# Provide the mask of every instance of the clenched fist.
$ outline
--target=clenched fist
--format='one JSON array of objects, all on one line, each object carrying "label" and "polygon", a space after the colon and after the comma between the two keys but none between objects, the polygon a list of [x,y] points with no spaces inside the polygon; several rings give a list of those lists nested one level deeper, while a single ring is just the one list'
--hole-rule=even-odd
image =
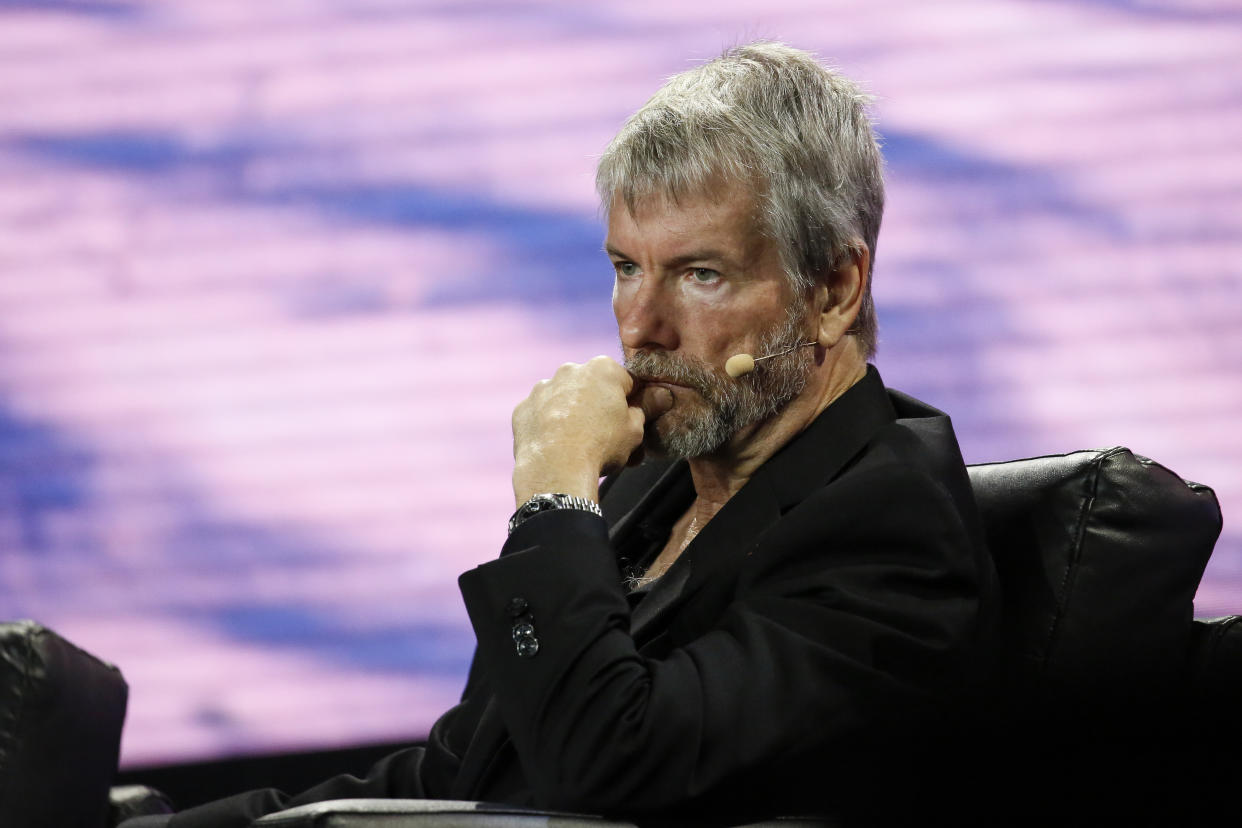
[{"label": "clenched fist", "polygon": [[623,467],[639,454],[646,422],[670,409],[673,398],[667,388],[636,388],[632,377],[618,362],[600,355],[583,364],[566,363],[549,379],[540,381],[513,413],[514,459],[513,485],[517,505],[525,502],[533,493],[559,492],[597,500],[599,476]]}]

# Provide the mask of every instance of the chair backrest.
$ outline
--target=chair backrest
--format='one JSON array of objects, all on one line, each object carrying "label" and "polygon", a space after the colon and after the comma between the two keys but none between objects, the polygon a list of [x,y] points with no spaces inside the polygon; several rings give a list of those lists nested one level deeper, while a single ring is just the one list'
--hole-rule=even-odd
[{"label": "chair backrest", "polygon": [[116,771],[121,731],[127,702],[127,687],[118,670],[31,621],[0,623],[0,825],[27,828],[102,828],[109,817],[109,789]]},{"label": "chair backrest", "polygon": [[1222,525],[1215,493],[1123,448],[1114,448],[970,467],[969,471],[1000,580],[1005,604],[1008,685],[996,708],[1002,713],[974,779],[976,790],[986,790],[977,814],[1002,813],[1006,824],[1208,824],[1195,813],[1212,813],[1233,796],[1242,766],[1236,746],[1242,734],[1236,700],[1242,696],[1242,625],[1237,618],[1193,621],[1193,597]]},{"label": "chair backrest", "polygon": [[1108,703],[1110,689],[1123,688],[1126,693],[1158,693],[1186,676],[1192,644],[1193,597],[1222,525],[1219,505],[1211,488],[1184,480],[1166,468],[1120,447],[973,466],[969,472],[1001,583],[1004,600],[1009,680],[1026,704],[1081,704],[1085,699]]}]

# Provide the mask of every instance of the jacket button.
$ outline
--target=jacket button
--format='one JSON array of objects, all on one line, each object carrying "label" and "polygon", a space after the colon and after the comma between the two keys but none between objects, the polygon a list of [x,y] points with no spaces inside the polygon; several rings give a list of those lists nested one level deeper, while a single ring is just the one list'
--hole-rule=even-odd
[{"label": "jacket button", "polygon": [[506,604],[506,613],[511,618],[516,618],[527,612],[529,608],[528,602],[523,597],[514,597]]},{"label": "jacket button", "polygon": [[517,655],[522,658],[530,658],[535,656],[539,649],[539,642],[537,638],[532,635],[525,635],[515,639],[515,646]]},{"label": "jacket button", "polygon": [[520,621],[512,627],[512,635],[515,642],[523,638],[530,637],[534,637],[535,631],[533,625],[527,621]]}]

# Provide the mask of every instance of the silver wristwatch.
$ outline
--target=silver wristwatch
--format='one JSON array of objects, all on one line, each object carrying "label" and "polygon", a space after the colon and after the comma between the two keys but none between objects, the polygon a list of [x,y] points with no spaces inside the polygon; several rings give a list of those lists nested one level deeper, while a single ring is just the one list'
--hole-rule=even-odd
[{"label": "silver wristwatch", "polygon": [[574,509],[589,512],[602,517],[602,511],[597,503],[588,499],[561,493],[540,493],[534,495],[520,506],[509,520],[508,529],[509,535],[524,522],[534,515],[543,512],[556,509]]}]

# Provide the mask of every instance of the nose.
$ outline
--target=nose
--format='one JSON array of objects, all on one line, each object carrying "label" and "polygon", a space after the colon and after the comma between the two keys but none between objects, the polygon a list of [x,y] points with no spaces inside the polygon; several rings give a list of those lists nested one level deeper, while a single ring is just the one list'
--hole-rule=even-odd
[{"label": "nose", "polygon": [[622,345],[628,349],[676,349],[678,341],[674,320],[675,310],[662,288],[660,279],[644,276],[632,281],[618,280],[614,286],[613,305]]}]

